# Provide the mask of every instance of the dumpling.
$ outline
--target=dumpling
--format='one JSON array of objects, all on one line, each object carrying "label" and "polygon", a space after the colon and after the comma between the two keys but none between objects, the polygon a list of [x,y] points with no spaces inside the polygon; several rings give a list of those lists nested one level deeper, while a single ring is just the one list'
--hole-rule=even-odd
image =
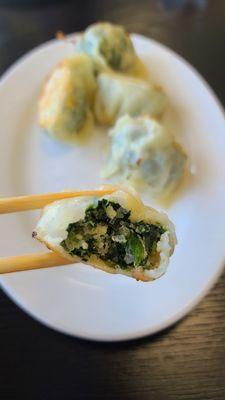
[{"label": "dumpling", "polygon": [[160,88],[152,85],[149,82],[135,78],[124,76],[120,74],[106,73],[100,73],[97,79],[97,87],[94,105],[94,109],[96,120],[101,124],[113,124],[117,118],[126,114],[133,116],[135,116],[147,114],[153,117],[159,117],[163,112],[165,105],[165,96]]},{"label": "dumpling", "polygon": [[165,272],[176,243],[176,237],[174,227],[166,215],[144,205],[135,192],[127,189],[116,188],[114,193],[100,198],[90,197],[71,198],[54,202],[44,208],[42,215],[33,234],[37,239],[46,244],[47,247],[59,253],[70,260],[77,262],[81,261],[110,273],[118,273],[145,281],[159,278]]},{"label": "dumpling", "polygon": [[104,22],[106,23],[97,23],[89,26],[81,36],[75,47],[75,51],[86,53],[92,60],[95,66],[97,72],[110,69],[125,73],[130,73],[136,75],[146,75],[146,71],[136,54],[131,40],[129,35],[122,26],[112,24]]},{"label": "dumpling", "polygon": [[65,59],[57,66],[54,69],[48,78],[43,87],[39,103],[39,122],[41,126],[50,135],[60,140],[69,141],[79,140],[82,136],[92,128],[93,123],[93,119],[90,107],[93,102],[94,92],[96,88],[96,82],[93,70],[92,64],[87,56],[83,55],[75,55]]},{"label": "dumpling", "polygon": [[153,196],[157,196],[165,197],[175,189],[183,176],[185,170],[187,158],[180,145],[175,142],[172,136],[160,123],[155,120],[145,116],[136,118],[133,118],[127,115],[119,119],[116,124],[110,132],[111,140],[111,146],[103,173],[104,178],[108,178],[117,183],[126,181],[127,180],[138,189],[148,189]]}]

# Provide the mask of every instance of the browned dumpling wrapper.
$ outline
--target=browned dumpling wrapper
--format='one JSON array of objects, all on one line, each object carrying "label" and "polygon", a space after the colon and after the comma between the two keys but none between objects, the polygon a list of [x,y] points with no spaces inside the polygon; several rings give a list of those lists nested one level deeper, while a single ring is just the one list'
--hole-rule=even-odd
[{"label": "browned dumpling wrapper", "polygon": [[93,119],[91,109],[96,83],[92,65],[88,57],[84,55],[75,55],[65,59],[55,67],[43,86],[39,103],[39,122],[42,128],[50,135],[58,139],[71,142],[80,140],[84,134],[91,130],[93,123]]}]

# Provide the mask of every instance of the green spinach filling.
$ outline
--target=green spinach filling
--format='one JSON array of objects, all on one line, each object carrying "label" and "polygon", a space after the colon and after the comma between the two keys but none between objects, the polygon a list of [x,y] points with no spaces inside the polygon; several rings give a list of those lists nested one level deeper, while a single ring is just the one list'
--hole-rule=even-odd
[{"label": "green spinach filling", "polygon": [[74,134],[75,131],[79,131],[83,126],[85,122],[87,115],[87,102],[83,88],[77,87],[75,91],[71,100],[72,106],[69,102],[69,106],[66,104],[63,111],[64,113],[64,121],[66,129],[69,134]]},{"label": "green spinach filling", "polygon": [[121,35],[115,42],[110,42],[107,38],[102,38],[99,49],[101,54],[102,54],[108,64],[112,69],[119,70],[125,70],[129,68],[134,60],[134,56],[135,58],[133,47],[130,41],[130,39],[125,36]]},{"label": "green spinach filling", "polygon": [[94,254],[109,265],[116,268],[128,269],[141,266],[146,269],[153,268],[157,259],[158,254],[156,250],[157,243],[165,230],[162,226],[141,221],[137,222],[131,222],[130,217],[131,212],[116,203],[103,199],[92,205],[86,209],[84,218],[74,223],[69,224],[67,230],[68,234],[66,239],[61,242],[61,246],[72,256],[78,256],[84,261],[88,261],[89,257]]}]

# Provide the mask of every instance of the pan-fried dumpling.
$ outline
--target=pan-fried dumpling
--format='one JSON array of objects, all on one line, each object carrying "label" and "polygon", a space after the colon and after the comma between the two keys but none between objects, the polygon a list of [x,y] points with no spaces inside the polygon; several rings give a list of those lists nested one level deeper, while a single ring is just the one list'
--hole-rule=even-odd
[{"label": "pan-fried dumpling", "polygon": [[97,88],[95,98],[94,107],[95,117],[100,124],[113,124],[117,118],[127,114],[134,116],[147,114],[153,117],[159,117],[163,112],[165,105],[165,96],[161,89],[153,85],[146,81],[131,77],[124,76],[120,74],[108,73],[100,73],[97,79]]},{"label": "pan-fried dumpling", "polygon": [[145,281],[159,278],[165,272],[176,243],[176,237],[173,225],[165,214],[144,205],[135,192],[127,189],[117,189],[114,193],[98,198],[89,196],[62,200],[54,202],[44,208],[42,215],[33,234],[37,239],[46,244],[46,246],[73,261],[82,261],[95,267],[111,273],[118,273]]},{"label": "pan-fried dumpling", "polygon": [[43,87],[39,103],[39,120],[41,127],[45,129],[51,136],[61,140],[70,141],[79,140],[84,134],[90,130],[93,124],[93,119],[90,107],[93,102],[93,98],[96,87],[96,81],[94,75],[92,64],[88,57],[82,54],[69,57],[65,59],[58,65],[54,69],[48,78]]},{"label": "pan-fried dumpling", "polygon": [[96,71],[106,70],[111,69],[115,71],[137,75],[146,75],[146,71],[136,54],[131,40],[129,35],[122,26],[112,24],[104,22],[106,23],[97,23],[88,27],[78,40],[75,49],[78,52],[83,52],[91,58],[94,64]]},{"label": "pan-fried dumpling", "polygon": [[175,189],[184,173],[187,157],[180,145],[175,142],[171,134],[157,121],[148,117],[144,117],[133,118],[129,116],[124,116],[119,119],[114,127],[110,132],[111,140],[111,147],[108,156],[107,162],[102,175],[116,183],[123,182],[127,180],[138,189],[149,189],[151,194],[156,197],[160,196],[165,197]]}]

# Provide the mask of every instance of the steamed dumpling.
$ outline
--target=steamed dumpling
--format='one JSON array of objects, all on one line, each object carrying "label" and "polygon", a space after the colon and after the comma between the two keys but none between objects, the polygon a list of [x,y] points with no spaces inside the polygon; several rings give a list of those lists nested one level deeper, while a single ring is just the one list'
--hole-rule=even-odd
[{"label": "steamed dumpling", "polygon": [[148,188],[153,195],[159,196],[165,196],[175,189],[183,176],[186,165],[187,158],[180,145],[175,142],[171,134],[157,121],[148,117],[143,117],[133,118],[129,116],[124,116],[119,119],[114,127],[110,132],[111,142],[111,147],[108,156],[107,162],[103,172],[104,177],[118,183],[127,180],[137,188]]},{"label": "steamed dumpling", "polygon": [[176,243],[176,237],[173,225],[165,214],[144,205],[135,192],[117,188],[114,193],[100,198],[92,197],[84,197],[67,199],[54,202],[44,208],[42,215],[33,234],[39,240],[45,243],[47,247],[76,262],[81,261],[108,272],[124,274],[140,280],[146,281],[158,278],[165,272]]},{"label": "steamed dumpling", "polygon": [[79,40],[75,48],[76,52],[83,52],[89,56],[93,62],[97,72],[104,70],[112,69],[112,70],[125,73],[144,74],[147,74],[136,54],[131,40],[129,35],[122,26],[116,25],[109,23],[96,23],[87,28]]},{"label": "steamed dumpling", "polygon": [[153,117],[159,117],[163,112],[165,105],[165,96],[161,89],[150,84],[149,82],[135,78],[124,76],[120,74],[106,73],[100,73],[97,79],[97,87],[94,106],[95,117],[100,124],[113,124],[117,118],[127,114],[134,116],[147,114]]},{"label": "steamed dumpling", "polygon": [[96,84],[92,64],[87,56],[83,55],[76,55],[65,59],[57,66],[54,69],[48,78],[43,88],[39,103],[39,123],[50,135],[58,139],[68,141],[72,141],[80,139],[83,134],[91,129],[93,124],[93,118],[90,109],[93,102],[94,92],[96,88]]}]

